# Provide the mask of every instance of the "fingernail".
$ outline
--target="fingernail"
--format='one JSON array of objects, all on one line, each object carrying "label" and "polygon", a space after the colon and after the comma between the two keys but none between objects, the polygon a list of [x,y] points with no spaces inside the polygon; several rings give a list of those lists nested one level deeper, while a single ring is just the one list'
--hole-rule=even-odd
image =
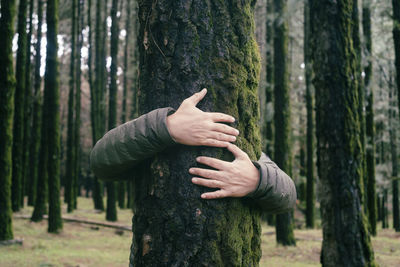
[{"label": "fingernail", "polygon": [[235,129],[237,134],[238,136],[240,132],[239,131],[239,130]]},{"label": "fingernail", "polygon": [[193,171],[193,169],[189,169],[189,172],[192,173]]},{"label": "fingernail", "polygon": [[202,193],[201,198],[205,199],[207,197],[203,194]]},{"label": "fingernail", "polygon": [[192,182],[194,183],[198,181],[197,180],[196,178],[192,178]]},{"label": "fingernail", "polygon": [[235,118],[233,117],[231,117],[232,122],[235,122]]},{"label": "fingernail", "polygon": [[199,156],[198,158],[197,156],[196,161],[200,162],[201,158]]}]

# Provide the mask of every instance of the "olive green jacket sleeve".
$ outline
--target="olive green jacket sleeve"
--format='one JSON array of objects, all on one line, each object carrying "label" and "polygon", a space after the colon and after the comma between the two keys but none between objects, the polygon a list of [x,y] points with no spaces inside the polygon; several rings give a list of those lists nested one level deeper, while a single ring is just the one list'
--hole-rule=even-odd
[{"label": "olive green jacket sleeve", "polygon": [[[93,171],[98,178],[105,180],[116,180],[125,176],[126,172],[131,169],[142,160],[153,156],[167,147],[176,144],[170,135],[166,123],[166,117],[175,110],[171,108],[161,108],[150,112],[134,120],[128,122],[111,130],[107,133],[97,142],[90,155],[90,164]],[[264,211],[272,213],[280,213],[288,211],[294,207],[296,199],[296,192],[294,184],[291,178],[287,175],[273,162],[263,153],[261,157],[257,162],[253,162],[255,166],[259,169],[260,175],[259,185],[256,190],[247,196],[260,208]]]},{"label": "olive green jacket sleeve", "polygon": [[90,156],[90,162],[91,168],[94,173],[99,179],[108,180],[116,180],[124,178],[123,174],[143,160],[153,156],[167,147],[175,144],[168,131],[166,124],[166,116],[175,111],[171,108],[160,108],[152,111],[139,117],[136,119],[125,123],[107,132],[96,144],[92,150]]}]

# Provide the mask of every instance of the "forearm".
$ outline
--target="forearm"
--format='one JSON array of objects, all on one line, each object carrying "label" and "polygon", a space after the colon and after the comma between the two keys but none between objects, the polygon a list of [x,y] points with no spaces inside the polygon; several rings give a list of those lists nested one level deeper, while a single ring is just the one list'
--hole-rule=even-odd
[{"label": "forearm", "polygon": [[153,156],[167,147],[175,143],[169,134],[166,122],[166,117],[174,110],[171,108],[162,108],[150,112],[134,120],[128,122],[113,129],[108,132],[97,142],[90,155],[90,164],[93,171],[98,178],[108,180],[115,180],[121,177],[128,170],[137,165],[140,161]]},{"label": "forearm", "polygon": [[260,172],[260,182],[256,190],[247,196],[253,199],[257,206],[258,206],[264,211],[271,213],[283,213],[291,210],[295,205],[297,196],[296,195],[296,191],[294,183],[290,177],[284,172],[271,160],[263,154],[259,160],[255,164],[258,168]]}]

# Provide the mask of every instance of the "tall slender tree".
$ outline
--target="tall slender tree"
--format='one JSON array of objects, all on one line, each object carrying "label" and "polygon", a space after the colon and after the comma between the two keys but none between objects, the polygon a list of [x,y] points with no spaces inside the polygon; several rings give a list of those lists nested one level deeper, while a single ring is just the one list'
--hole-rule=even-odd
[{"label": "tall slender tree", "polygon": [[11,192],[12,170],[12,141],[13,143],[12,129],[14,102],[15,78],[13,68],[13,62],[12,43],[14,32],[15,0],[1,0],[0,35],[3,39],[0,43],[0,124],[0,208],[0,240],[8,240],[13,239],[12,214]]},{"label": "tall slender tree", "polygon": [[[117,119],[117,79],[118,57],[119,23],[119,19],[117,15],[118,7],[118,0],[112,0],[111,15],[112,24],[111,27],[111,61],[110,72],[109,95],[109,106],[108,125],[108,129],[110,130],[116,127]],[[116,189],[115,182],[106,182],[107,192],[107,202],[106,219],[110,221],[117,221],[116,196]]]},{"label": "tall slender tree", "polygon": [[[257,124],[259,114],[258,97],[259,57],[257,45],[254,38],[254,28],[253,13],[255,1],[194,1],[189,8],[186,0],[174,1],[157,1],[147,0],[139,2],[140,31],[139,35],[140,53],[140,111],[144,113],[162,106],[171,106],[177,108],[182,100],[195,92],[198,88],[207,87],[211,94],[201,102],[200,108],[228,113],[237,118],[237,127],[242,134],[237,143],[254,159],[260,156],[261,148],[259,130]],[[199,196],[204,189],[191,185],[190,176],[186,170],[194,163],[198,154],[220,157],[231,157],[227,150],[196,147],[178,146],[163,152],[141,166],[143,176],[136,179],[134,233],[130,262],[131,266],[187,265],[220,266],[257,266],[261,255],[260,244],[260,216],[238,199],[224,199],[212,201],[204,201]]]},{"label": "tall slender tree", "polygon": [[368,215],[370,231],[374,237],[376,234],[377,206],[375,187],[375,136],[374,113],[374,94],[371,81],[372,75],[372,47],[371,24],[371,0],[363,0],[362,19],[365,46],[364,55],[367,63],[364,69],[365,76],[364,79],[364,83],[365,93],[367,97],[366,110],[366,130],[367,144],[366,149],[367,179],[366,204],[368,208]]},{"label": "tall slender tree", "polygon": [[399,213],[399,201],[398,168],[398,164],[397,141],[397,132],[396,128],[397,123],[395,123],[396,114],[395,109],[396,111],[396,103],[394,90],[394,86],[390,86],[389,99],[389,127],[390,141],[390,145],[392,172],[392,197],[393,219],[393,227],[396,231],[400,231],[399,218],[400,220]]},{"label": "tall slender tree", "polygon": [[35,61],[35,70],[34,93],[32,139],[30,150],[30,177],[29,181],[31,181],[30,188],[28,195],[28,205],[34,205],[36,212],[35,216],[32,215],[32,220],[40,220],[45,211],[45,198],[47,187],[45,181],[42,176],[38,176],[40,151],[42,122],[41,124],[42,105],[41,84],[42,79],[40,75],[41,57],[41,48],[43,13],[44,0],[38,0],[37,12],[38,20],[37,37]]},{"label": "tall slender tree", "polygon": [[265,123],[266,145],[266,149],[265,151],[268,156],[272,157],[273,155],[274,126],[273,117],[274,112],[273,109],[273,77],[274,73],[273,64],[273,13],[274,15],[273,6],[273,0],[267,0],[266,9],[266,64],[266,86],[265,90],[266,98],[266,119]]},{"label": "tall slender tree", "polygon": [[84,17],[84,0],[79,0],[78,4],[77,23],[77,43],[76,60],[75,91],[75,108],[74,131],[74,141],[75,157],[74,166],[75,172],[73,184],[74,185],[73,194],[73,201],[74,209],[78,208],[77,207],[77,197],[79,193],[79,187],[78,180],[80,176],[81,170],[80,160],[81,148],[80,138],[81,116],[81,61],[82,59],[81,50],[83,46],[83,39]]},{"label": "tall slender tree", "polygon": [[[130,26],[131,24],[131,9],[130,0],[126,0],[126,6],[125,8],[126,12],[125,25],[125,30],[126,34],[125,37],[124,50],[123,73],[123,93],[122,104],[121,119],[121,123],[124,123],[127,119],[127,104],[128,84],[129,80],[128,78],[129,64],[128,64],[130,56],[129,52],[130,40],[129,41],[131,28]],[[129,205],[129,200],[127,205],[125,205],[126,192],[128,191],[129,196],[129,188],[130,184],[129,181],[123,181],[118,183],[118,206],[122,209]]]},{"label": "tall slender tree", "polygon": [[[280,134],[275,134],[274,147],[274,160],[278,166],[290,176],[292,171],[292,166],[290,138],[291,133],[290,126],[290,96],[288,80],[288,64],[287,60],[288,46],[288,25],[286,17],[287,7],[287,0],[274,0],[274,9],[275,13],[274,28],[274,114],[275,132]],[[279,244],[286,245],[296,245],[293,230],[293,220],[291,211],[287,213],[276,215],[276,239]]]},{"label": "tall slender tree", "polygon": [[57,41],[58,25],[58,0],[48,0],[46,13],[47,33],[46,66],[45,75],[44,102],[43,122],[45,120],[42,137],[42,145],[41,149],[47,151],[47,168],[49,191],[49,205],[48,232],[59,232],[62,228],[60,193],[60,126],[59,95],[59,77],[57,53],[58,47]]},{"label": "tall slender tree", "polygon": [[19,0],[18,23],[17,29],[18,33],[18,46],[16,64],[16,88],[14,102],[14,108],[13,139],[12,162],[13,166],[12,173],[12,207],[13,211],[19,211],[21,204],[21,195],[23,194],[22,185],[23,161],[23,156],[24,150],[23,146],[24,122],[25,77],[26,67],[26,44],[27,40],[26,25],[27,0]]},{"label": "tall slender tree", "polygon": [[315,217],[314,213],[315,209],[314,174],[314,109],[314,98],[312,90],[312,86],[311,82],[312,72],[310,43],[311,39],[310,32],[310,11],[309,0],[306,0],[304,8],[304,58],[305,70],[306,92],[307,121],[307,169],[306,173],[307,177],[306,204],[306,226],[309,228],[314,228],[315,224]]},{"label": "tall slender tree", "polygon": [[354,16],[354,0],[341,0],[337,1],[321,0],[310,0],[310,18],[311,24],[313,71],[315,75],[313,80],[316,91],[316,119],[318,158],[318,171],[321,184],[320,189],[321,213],[323,229],[323,240],[321,256],[321,262],[323,266],[375,266],[374,257],[370,237],[362,207],[363,189],[362,181],[364,169],[361,142],[360,138],[362,125],[359,110],[359,97],[358,60],[359,47],[353,41],[356,33],[353,28],[356,22]]},{"label": "tall slender tree", "polygon": [[67,208],[68,212],[72,212],[74,208],[74,194],[75,183],[74,183],[76,174],[75,171],[76,156],[75,154],[76,150],[74,146],[75,146],[74,116],[75,112],[75,101],[76,73],[76,68],[75,66],[77,53],[76,52],[77,19],[77,10],[78,0],[73,0],[71,10],[71,43],[70,66],[69,88],[68,105],[68,119],[67,123],[68,127],[67,134],[67,152],[65,180],[65,188],[64,201],[68,204]]},{"label": "tall slender tree", "polygon": [[[96,1],[96,15],[95,38],[95,77],[94,82],[92,87],[91,85],[91,113],[92,131],[92,135],[93,147],[101,137],[103,133],[103,128],[102,126],[104,117],[103,116],[103,106],[101,102],[103,101],[102,84],[102,68],[104,68],[103,64],[102,53],[102,46],[103,34],[102,29],[103,21],[102,17],[103,5],[103,1]],[[104,204],[102,196],[102,184],[96,176],[94,179],[93,194],[94,208],[100,210],[104,210]],[[91,46],[89,54],[92,54],[93,50]]]},{"label": "tall slender tree", "polygon": [[21,206],[25,205],[24,204],[24,198],[28,191],[29,179],[28,175],[29,171],[29,155],[30,149],[25,149],[30,147],[31,136],[32,110],[32,92],[31,83],[32,79],[31,68],[31,43],[33,28],[33,18],[34,0],[30,0],[29,7],[29,29],[27,38],[26,49],[26,61],[25,84],[25,92],[24,115],[24,143],[23,147],[25,148],[23,154],[23,162],[22,181],[21,185],[22,190],[21,199]]}]

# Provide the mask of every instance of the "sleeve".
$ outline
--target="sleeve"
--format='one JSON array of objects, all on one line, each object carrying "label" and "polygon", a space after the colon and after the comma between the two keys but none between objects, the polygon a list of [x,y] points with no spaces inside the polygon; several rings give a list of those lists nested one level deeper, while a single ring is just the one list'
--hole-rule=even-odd
[{"label": "sleeve", "polygon": [[175,144],[175,142],[170,135],[167,127],[166,120],[167,116],[175,111],[171,108],[160,108],[143,115],[136,119],[125,123],[107,132],[96,144],[92,150],[90,156],[90,165],[92,170],[97,177],[104,180],[117,180],[123,174],[141,161],[154,155],[169,146]]},{"label": "sleeve", "polygon": [[247,197],[251,198],[255,203],[258,206],[264,211],[276,214],[290,211],[295,205],[297,197],[295,185],[291,178],[276,165],[269,157],[262,153],[262,155],[257,162],[253,162],[260,172],[260,181],[256,190],[248,195]]}]

